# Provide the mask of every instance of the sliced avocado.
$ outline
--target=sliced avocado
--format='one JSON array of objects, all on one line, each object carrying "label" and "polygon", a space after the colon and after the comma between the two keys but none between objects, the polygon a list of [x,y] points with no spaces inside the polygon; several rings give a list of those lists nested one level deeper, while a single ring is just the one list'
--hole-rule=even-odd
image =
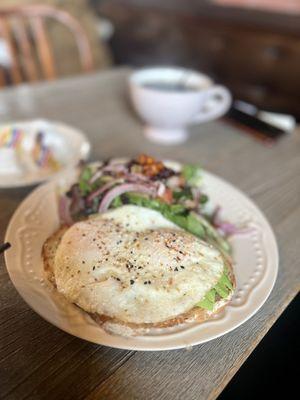
[{"label": "sliced avocado", "polygon": [[210,301],[210,302],[215,303],[216,291],[215,289],[211,289],[206,295],[205,297]]},{"label": "sliced avocado", "polygon": [[207,292],[203,299],[198,303],[197,302],[196,306],[199,307],[212,311],[214,307],[216,300],[216,294],[223,298],[227,298],[229,294],[233,289],[233,286],[230,280],[227,275],[228,271],[225,269],[217,284],[211,290]]},{"label": "sliced avocado", "polygon": [[229,292],[228,288],[219,281],[217,284],[216,286],[215,284],[215,289],[219,295],[223,298],[226,298],[228,296]]},{"label": "sliced avocado", "polygon": [[214,307],[214,303],[210,301],[205,297],[204,298],[204,299],[198,303],[197,303],[196,307],[197,306],[201,308],[206,309],[210,311],[213,311]]},{"label": "sliced avocado", "polygon": [[219,282],[221,283],[229,289],[232,290],[233,288],[233,286],[231,282],[226,273],[224,273],[221,277]]}]

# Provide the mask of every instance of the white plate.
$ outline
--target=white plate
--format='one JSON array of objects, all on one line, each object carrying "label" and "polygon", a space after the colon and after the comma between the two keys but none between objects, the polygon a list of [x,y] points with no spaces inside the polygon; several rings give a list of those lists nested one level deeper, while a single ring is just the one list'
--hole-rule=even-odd
[{"label": "white plate", "polygon": [[221,201],[223,216],[228,220],[241,224],[247,223],[252,230],[246,234],[233,236],[232,241],[235,263],[234,267],[237,281],[237,289],[230,305],[220,314],[213,319],[202,324],[194,324],[170,329],[167,333],[158,332],[154,335],[125,338],[111,335],[102,330],[87,314],[65,300],[44,281],[41,251],[44,241],[59,227],[56,193],[57,186],[68,182],[50,182],[34,190],[21,204],[10,221],[5,240],[12,244],[12,248],[5,253],[6,264],[10,277],[16,288],[27,303],[41,316],[56,326],[69,333],[92,342],[116,348],[138,350],[166,350],[187,347],[206,342],[222,335],[234,329],[250,318],[264,304],[272,289],[276,279],[278,267],[278,252],[275,237],[269,224],[257,207],[241,192],[223,180],[207,172],[204,172],[204,191],[208,193],[213,203]]},{"label": "white plate", "polygon": [[64,174],[67,170],[77,165],[80,160],[85,160],[88,158],[90,151],[90,144],[84,134],[79,130],[56,121],[40,120],[21,121],[3,124],[2,126],[10,125],[15,128],[19,128],[28,133],[28,135],[35,135],[40,129],[45,135],[46,144],[51,147],[56,159],[60,162],[61,168],[56,172],[46,171],[41,168],[38,168],[33,171],[20,174],[0,174],[0,188],[13,188],[34,185],[57,177]]}]

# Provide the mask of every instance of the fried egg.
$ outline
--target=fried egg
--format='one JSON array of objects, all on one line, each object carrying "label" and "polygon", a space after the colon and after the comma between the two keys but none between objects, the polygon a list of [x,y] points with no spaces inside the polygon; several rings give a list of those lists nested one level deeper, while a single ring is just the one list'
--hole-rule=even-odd
[{"label": "fried egg", "polygon": [[57,290],[69,300],[88,312],[113,318],[125,324],[155,324],[172,319],[191,310],[219,280],[224,270],[224,259],[218,250],[185,231],[179,228],[156,211],[132,205],[126,205],[74,224],[64,234],[57,249],[54,260],[54,276]]}]

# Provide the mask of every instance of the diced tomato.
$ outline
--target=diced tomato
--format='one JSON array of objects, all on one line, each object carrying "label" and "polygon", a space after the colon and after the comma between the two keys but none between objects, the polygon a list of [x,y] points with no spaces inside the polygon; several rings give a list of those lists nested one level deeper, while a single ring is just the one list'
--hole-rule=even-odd
[{"label": "diced tomato", "polygon": [[167,188],[166,189],[164,193],[161,197],[166,203],[171,204],[173,200],[173,194],[171,189]]}]

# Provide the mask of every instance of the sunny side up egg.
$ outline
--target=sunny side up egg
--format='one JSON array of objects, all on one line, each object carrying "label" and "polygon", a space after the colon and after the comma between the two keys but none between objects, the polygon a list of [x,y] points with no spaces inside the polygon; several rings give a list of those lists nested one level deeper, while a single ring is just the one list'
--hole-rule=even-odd
[{"label": "sunny side up egg", "polygon": [[69,300],[88,312],[111,317],[126,323],[158,323],[175,317],[192,309],[219,280],[224,270],[224,261],[219,251],[168,221],[157,211],[131,205],[127,205],[75,224],[66,231],[56,252],[54,266],[54,272],[57,289]]}]

